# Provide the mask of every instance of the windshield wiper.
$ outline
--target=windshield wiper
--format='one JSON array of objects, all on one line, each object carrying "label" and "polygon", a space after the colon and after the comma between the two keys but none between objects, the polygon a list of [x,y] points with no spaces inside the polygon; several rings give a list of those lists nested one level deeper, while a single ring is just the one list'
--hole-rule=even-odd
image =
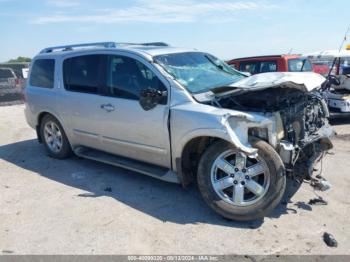
[{"label": "windshield wiper", "polygon": [[301,70],[300,68],[300,72],[302,72],[304,68],[305,62],[306,64],[306,59],[304,59],[302,65]]},{"label": "windshield wiper", "polygon": [[233,74],[227,70],[225,70],[223,65],[220,65],[215,62],[210,56],[206,55],[204,55],[209,61],[210,62],[215,66],[222,71],[231,75]]}]

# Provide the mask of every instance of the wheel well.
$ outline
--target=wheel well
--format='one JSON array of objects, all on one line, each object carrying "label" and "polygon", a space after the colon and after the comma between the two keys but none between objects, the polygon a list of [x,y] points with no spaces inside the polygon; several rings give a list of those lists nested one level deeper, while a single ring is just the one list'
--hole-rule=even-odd
[{"label": "wheel well", "polygon": [[185,186],[193,182],[196,178],[199,161],[206,148],[215,141],[222,140],[222,139],[215,137],[211,137],[204,136],[200,137],[197,137],[190,140],[185,146],[182,152],[181,161],[181,166],[182,176],[183,182],[181,183]]},{"label": "wheel well", "polygon": [[47,112],[41,112],[38,117],[37,126],[36,124],[36,129],[37,137],[39,142],[42,143],[42,138],[40,132],[40,130],[41,122],[44,117],[44,116],[48,115],[52,115],[54,117],[53,115]]}]

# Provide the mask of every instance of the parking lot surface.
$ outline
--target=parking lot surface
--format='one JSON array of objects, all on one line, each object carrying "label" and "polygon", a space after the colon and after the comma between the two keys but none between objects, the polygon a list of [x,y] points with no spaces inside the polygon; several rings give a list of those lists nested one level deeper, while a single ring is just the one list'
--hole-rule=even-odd
[{"label": "parking lot surface", "polygon": [[[342,120],[335,123],[338,137],[334,139],[335,148],[325,158],[322,165],[323,175],[332,185],[332,189],[326,192],[316,192],[328,201],[328,205],[309,205],[309,200],[316,197],[315,193],[309,185],[304,183],[300,188],[292,183],[283,201],[273,213],[262,221],[243,223],[228,221],[223,219],[210,210],[202,200],[198,191],[194,186],[186,190],[177,185],[164,182],[132,172],[95,162],[74,157],[67,160],[55,160],[47,156],[42,145],[37,142],[35,132],[25,122],[22,105],[0,106],[0,253],[7,254],[350,254],[350,229],[349,225],[350,207],[349,189],[350,185],[350,121]],[[332,233],[338,242],[338,248],[328,247],[323,241],[322,236],[324,232]]]}]

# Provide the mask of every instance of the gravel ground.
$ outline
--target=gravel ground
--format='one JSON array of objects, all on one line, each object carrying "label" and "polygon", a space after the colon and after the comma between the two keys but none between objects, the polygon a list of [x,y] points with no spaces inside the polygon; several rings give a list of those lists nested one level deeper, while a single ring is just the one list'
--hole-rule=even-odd
[{"label": "gravel ground", "polygon": [[[270,216],[261,221],[246,223],[231,222],[223,219],[211,211],[204,203],[195,187],[185,190],[177,185],[163,182],[118,168],[75,157],[67,160],[55,160],[46,156],[44,149],[35,139],[35,132],[26,125],[23,113],[23,105],[0,107],[0,253],[10,254],[261,254],[350,254],[350,230],[349,226],[350,200],[347,196],[350,185],[350,163],[349,159],[350,147],[350,126],[345,120],[335,126],[340,136],[334,140],[335,147],[323,162],[323,175],[328,178],[333,187],[330,191],[318,193],[330,203],[326,206],[309,205],[308,201],[316,195],[308,184],[304,184],[299,188],[291,184],[284,200]],[[323,232],[329,232],[334,235],[338,242],[338,248],[327,247],[322,239]]]}]

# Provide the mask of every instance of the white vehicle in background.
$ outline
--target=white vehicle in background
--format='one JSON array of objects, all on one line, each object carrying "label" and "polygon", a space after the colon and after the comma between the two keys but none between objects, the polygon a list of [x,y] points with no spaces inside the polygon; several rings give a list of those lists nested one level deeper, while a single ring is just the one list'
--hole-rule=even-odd
[{"label": "white vehicle in background", "polygon": [[22,73],[23,79],[27,79],[28,77],[29,72],[29,68],[22,68]]},{"label": "white vehicle in background", "polygon": [[338,117],[350,115],[350,50],[326,50],[328,51],[317,52],[306,55],[312,62],[317,63],[327,63],[329,66],[329,73],[327,77],[329,81],[329,89],[325,91],[328,102],[329,110],[330,108],[331,117]]}]

